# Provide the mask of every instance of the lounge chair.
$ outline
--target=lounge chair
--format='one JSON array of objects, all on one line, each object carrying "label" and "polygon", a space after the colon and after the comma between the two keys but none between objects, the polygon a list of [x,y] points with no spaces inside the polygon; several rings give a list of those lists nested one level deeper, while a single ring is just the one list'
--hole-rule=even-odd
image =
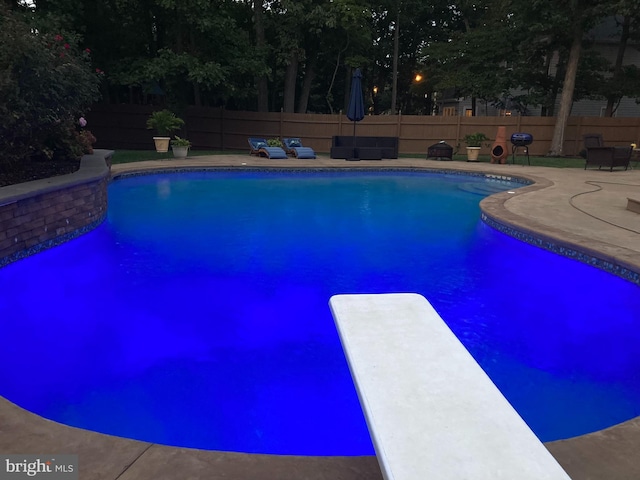
[{"label": "lounge chair", "polygon": [[631,146],[605,146],[601,134],[584,134],[585,156],[586,160],[584,169],[587,170],[587,166],[598,166],[598,168],[607,167],[612,171],[614,167],[624,167],[627,171],[633,150]]},{"label": "lounge chair", "polygon": [[288,158],[286,152],[280,147],[269,146],[265,138],[259,138],[251,137],[247,140],[250,146],[250,154],[268,158],[273,159],[283,159]]},{"label": "lounge chair", "polygon": [[309,147],[304,147],[300,139],[298,138],[284,138],[283,140],[284,148],[287,154],[293,155],[295,157],[301,159],[315,159],[316,155],[313,149]]}]

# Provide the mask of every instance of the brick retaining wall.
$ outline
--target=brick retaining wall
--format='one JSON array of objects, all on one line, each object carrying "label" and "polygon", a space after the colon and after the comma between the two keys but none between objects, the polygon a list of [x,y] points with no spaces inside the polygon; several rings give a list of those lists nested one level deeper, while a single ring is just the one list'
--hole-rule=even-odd
[{"label": "brick retaining wall", "polygon": [[82,160],[80,170],[72,174],[0,188],[0,267],[20,259],[69,240],[96,227],[104,220],[107,209],[107,192],[110,158],[113,152],[108,150],[96,150],[93,155],[85,155]]}]

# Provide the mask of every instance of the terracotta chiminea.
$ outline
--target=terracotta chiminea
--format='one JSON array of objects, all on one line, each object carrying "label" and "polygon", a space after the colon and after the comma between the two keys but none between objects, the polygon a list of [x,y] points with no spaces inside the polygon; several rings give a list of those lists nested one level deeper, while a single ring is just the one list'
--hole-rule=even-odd
[{"label": "terracotta chiminea", "polygon": [[506,134],[506,127],[501,125],[498,129],[495,140],[491,148],[491,163],[498,163],[505,164],[508,154]]}]

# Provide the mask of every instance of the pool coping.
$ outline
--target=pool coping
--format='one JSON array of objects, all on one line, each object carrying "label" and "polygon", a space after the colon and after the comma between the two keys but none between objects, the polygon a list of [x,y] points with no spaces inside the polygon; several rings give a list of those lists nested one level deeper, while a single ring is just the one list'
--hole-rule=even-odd
[{"label": "pool coping", "polygon": [[[0,397],[0,453],[79,452],[82,478],[118,479],[175,478],[179,475],[197,478],[217,472],[232,472],[230,478],[328,478],[382,478],[374,457],[293,457],[206,451],[163,446],[105,435],[58,424],[28,412]],[[478,174],[480,170],[491,175],[516,176],[536,183],[515,190],[516,194],[501,193],[482,199],[481,210],[488,217],[504,225],[569,245],[574,245],[640,271],[640,260],[632,259],[633,250],[621,246],[584,237],[563,229],[553,228],[514,213],[508,206],[516,197],[527,195],[553,187],[557,183],[540,175],[545,167],[537,167],[541,171],[531,172],[526,167],[515,173],[502,166],[482,165],[455,165],[461,162],[439,162],[420,159],[400,159],[387,162],[363,161],[345,167],[344,161],[319,158],[318,162],[291,159],[279,162],[250,158],[240,155],[231,155],[191,159],[176,165],[175,161],[155,161],[112,165],[113,178],[128,172],[154,173],[162,169],[179,171],[192,168],[207,170],[223,168],[229,170],[268,169],[316,169],[329,170],[339,168],[349,170],[414,170],[451,173],[451,170]],[[640,416],[604,430],[574,438],[544,444],[574,479],[597,479],[634,478],[640,474],[640,465],[634,465],[635,452],[640,441]],[[640,180],[639,172],[631,172],[633,182]]]}]

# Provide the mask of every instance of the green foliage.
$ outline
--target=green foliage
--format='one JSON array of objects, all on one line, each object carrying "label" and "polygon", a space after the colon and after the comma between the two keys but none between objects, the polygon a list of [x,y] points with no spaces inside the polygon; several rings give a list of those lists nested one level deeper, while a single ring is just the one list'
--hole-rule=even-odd
[{"label": "green foliage", "polygon": [[480,132],[475,132],[477,133],[468,134],[463,137],[463,141],[470,147],[479,147],[483,144],[481,143],[490,140],[484,133]]},{"label": "green foliage", "polygon": [[38,17],[24,15],[15,11],[10,11],[0,3],[0,119],[0,147],[2,162],[10,164],[31,159],[62,159],[76,157],[89,150],[95,139],[89,132],[81,132],[77,121],[97,98],[101,72],[91,67],[90,50],[79,48],[77,36],[65,33],[54,21],[40,22]]},{"label": "green foliage", "polygon": [[[44,0],[36,3],[38,11],[63,17],[67,28],[83,35],[97,63],[108,72],[102,85],[106,100],[112,103],[162,104],[178,112],[185,105],[224,106],[229,109],[251,110],[268,105],[270,111],[290,111],[294,102],[297,110],[333,114],[347,107],[351,67],[362,67],[366,103],[371,102],[374,113],[389,112],[394,84],[393,59],[397,58],[397,109],[407,114],[431,113],[434,92],[448,97],[469,96],[526,113],[527,107],[542,106],[550,115],[560,92],[574,26],[579,23],[585,32],[606,14],[633,15],[638,26],[638,0],[460,0],[456,2],[441,0],[332,0],[206,1],[152,0],[144,3],[133,0],[96,0],[84,2]],[[585,98],[609,90],[615,93],[634,89],[619,77],[606,88],[594,89],[602,74],[585,55],[577,81],[575,98]],[[425,77],[421,83],[412,81],[418,71]],[[399,51],[397,57],[393,51],[397,32]],[[263,42],[259,40],[258,17],[261,21]]]},{"label": "green foliage", "polygon": [[267,143],[269,147],[278,147],[282,148],[283,146],[283,144],[281,140],[277,138],[273,138],[271,139],[267,139]]},{"label": "green foliage", "polygon": [[190,147],[192,143],[188,140],[180,137],[176,135],[172,141],[171,139],[171,144],[172,146],[181,147]]},{"label": "green foliage", "polygon": [[158,136],[165,137],[170,135],[173,131],[178,130],[184,125],[184,121],[172,112],[166,109],[162,110],[154,111],[147,120],[147,129],[156,130]]},{"label": "green foliage", "polygon": [[522,32],[510,19],[508,5],[502,5],[503,10],[499,8],[502,2],[498,2],[490,9],[477,2],[462,2],[454,17],[458,20],[454,24],[455,28],[444,41],[427,44],[422,50],[424,64],[431,75],[435,88],[439,90],[449,89],[461,96],[477,97],[486,101],[496,103],[516,85],[514,78],[514,64],[517,58],[514,54],[518,48]]}]

